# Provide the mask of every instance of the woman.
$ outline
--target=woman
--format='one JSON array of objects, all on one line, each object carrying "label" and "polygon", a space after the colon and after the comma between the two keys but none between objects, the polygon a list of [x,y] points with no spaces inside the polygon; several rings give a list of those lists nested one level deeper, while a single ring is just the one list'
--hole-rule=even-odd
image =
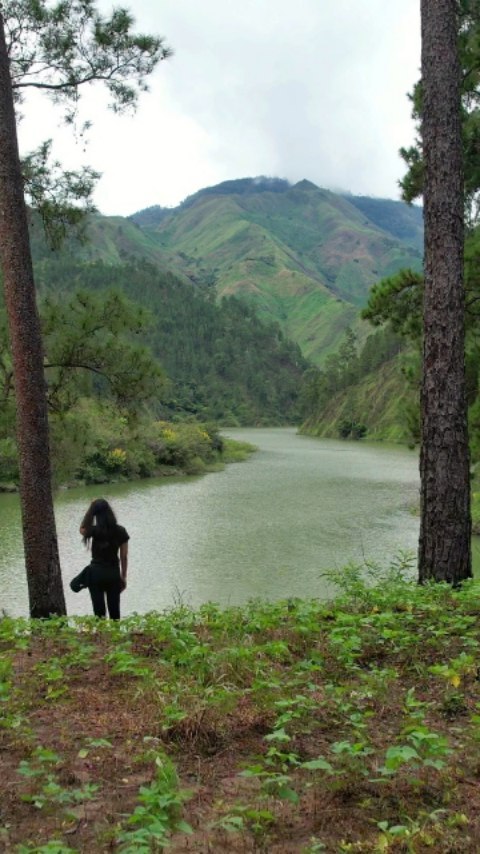
[{"label": "woman", "polygon": [[125,528],[118,524],[113,510],[105,499],[97,499],[92,502],[81,523],[80,532],[86,545],[91,547],[92,559],[87,576],[94,614],[99,617],[106,617],[106,605],[111,619],[120,619],[120,593],[127,587],[128,544],[129,536]]}]

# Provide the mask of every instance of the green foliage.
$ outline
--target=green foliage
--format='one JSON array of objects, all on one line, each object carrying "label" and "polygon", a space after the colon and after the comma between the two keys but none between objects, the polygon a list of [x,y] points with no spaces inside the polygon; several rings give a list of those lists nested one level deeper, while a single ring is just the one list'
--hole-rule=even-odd
[{"label": "green foliage", "polygon": [[[62,107],[65,122],[70,125],[76,124],[81,93],[93,83],[102,83],[108,92],[111,108],[117,112],[136,107],[139,94],[147,89],[146,80],[160,61],[172,54],[162,38],[133,32],[134,19],[126,8],[113,9],[110,16],[102,16],[93,0],[62,0],[52,3],[47,0],[3,0],[2,11],[13,91],[17,103],[22,103],[25,91],[33,88],[48,94],[54,103]],[[51,245],[58,246],[62,241],[68,228],[79,225],[88,211],[92,209],[91,193],[98,174],[88,167],[78,172],[62,171],[58,162],[51,167],[48,162],[51,144],[49,140],[24,160],[25,196],[41,215]],[[85,121],[79,135],[83,136],[91,124]]]},{"label": "green foliage", "polygon": [[[458,45],[461,68],[462,128],[463,140],[464,186],[465,209],[467,220],[472,224],[478,219],[478,194],[480,186],[480,170],[478,160],[478,147],[480,139],[480,79],[478,71],[480,20],[480,8],[477,0],[461,0],[457,3],[458,19]],[[422,113],[422,86],[419,80],[409,96],[412,104],[412,116],[417,125],[418,136],[413,146],[400,149],[400,153],[408,168],[407,172],[400,184],[405,201],[410,202],[422,195],[424,174],[422,143],[420,133]]]},{"label": "green foliage", "polygon": [[[140,92],[146,89],[145,79],[154,69],[160,60],[164,59],[171,53],[162,40],[155,37],[132,33],[133,17],[126,9],[114,9],[109,18],[101,16],[93,0],[65,0],[52,5],[43,0],[4,0],[2,11],[11,66],[12,86],[19,99],[26,88],[40,88],[50,93],[54,101],[74,108],[79,98],[79,87],[99,81],[104,84],[111,98],[111,105],[116,111],[134,105]],[[71,109],[67,113],[67,119],[72,120]]]},{"label": "green foliage", "polygon": [[0,439],[0,482],[13,483],[18,482],[18,461],[16,444],[13,438],[9,437]]},{"label": "green foliage", "polygon": [[[163,394],[166,386],[163,372],[147,347],[131,339],[145,332],[149,319],[144,309],[135,305],[118,292],[96,293],[79,291],[71,296],[47,294],[42,301],[41,310],[47,382],[47,397],[51,414],[52,458],[55,480],[60,483],[70,479],[82,459],[103,472],[103,478],[85,478],[94,482],[105,480],[105,475],[151,472],[154,467],[147,445],[132,451],[130,465],[124,466],[115,451],[124,434],[126,440],[133,444],[132,430],[128,431],[129,417],[139,418],[146,402]],[[14,438],[14,385],[5,326],[0,322],[0,395],[6,403],[0,419],[0,481],[17,482],[18,469]],[[6,316],[0,307],[0,321]],[[104,431],[109,423],[111,430]],[[95,450],[88,450],[95,443]]]},{"label": "green foliage", "polygon": [[423,295],[423,276],[411,270],[402,270],[393,277],[382,280],[371,289],[367,306],[361,311],[362,318],[369,320],[375,325],[389,323],[395,332],[405,337],[418,340],[421,334],[421,315]]},{"label": "green foliage", "polygon": [[[373,287],[367,306],[362,312],[362,317],[376,326],[382,325],[393,330],[414,346],[406,352],[402,369],[402,373],[416,397],[409,399],[404,409],[405,422],[413,442],[417,442],[419,437],[420,350],[421,345],[423,284],[423,277],[410,270],[404,270],[395,276],[381,281]],[[480,280],[478,274],[478,265],[480,232],[477,227],[468,234],[465,245],[466,330],[467,334],[465,359],[467,399],[470,408],[469,415],[471,454],[473,462],[478,461],[480,452],[479,435],[480,422],[478,416],[479,407],[478,398],[480,370],[480,350],[478,340],[479,317],[478,310]]]},{"label": "green foliage", "polygon": [[120,833],[118,839],[120,846],[119,851],[123,854],[147,854],[156,848],[161,849],[168,846],[169,835],[176,831],[191,833],[191,828],[181,817],[182,804],[192,796],[189,791],[179,789],[178,775],[172,762],[166,755],[155,758],[155,778],[149,786],[141,786],[138,796],[139,804],[131,816],[126,820],[127,829]]},{"label": "green foliage", "polygon": [[88,483],[102,483],[110,481],[152,476],[156,474],[179,473],[198,474],[230,460],[229,454],[223,455],[223,441],[215,426],[200,424],[194,421],[173,423],[162,421],[154,422],[148,414],[142,419],[136,419],[132,422],[116,413],[114,409],[96,408],[85,402],[81,404],[87,431],[82,434],[84,443],[81,457],[73,462],[67,452],[67,461],[72,475],[72,461],[74,466],[75,479]]},{"label": "green foliage", "polygon": [[370,425],[374,426],[371,400],[367,401],[361,391],[357,394],[357,389],[364,378],[375,375],[376,370],[397,355],[401,347],[401,339],[389,329],[379,330],[368,337],[360,350],[354,333],[348,328],[339,350],[327,359],[323,370],[312,369],[306,373],[300,399],[304,418],[303,431],[316,433],[320,426],[325,421],[333,400],[341,398],[345,404],[341,412],[337,410],[333,417],[333,434],[346,438],[361,439],[370,431]]},{"label": "green foliage", "polygon": [[74,230],[78,237],[83,237],[84,233],[86,215],[94,210],[91,199],[95,184],[101,175],[89,167],[83,167],[80,171],[62,170],[60,162],[51,160],[52,141],[48,140],[40,145],[38,149],[23,158],[22,163],[22,172],[26,197],[29,203],[42,220],[48,244],[51,248],[58,249],[62,244],[68,232]]},{"label": "green foliage", "polygon": [[345,439],[349,438],[358,440],[365,437],[367,430],[366,425],[350,419],[343,419],[339,425],[339,433],[340,437]]},{"label": "green foliage", "polygon": [[16,854],[78,854],[78,850],[70,847],[59,840],[53,839],[42,845],[29,844],[18,846]]},{"label": "green foliage", "polygon": [[[245,459],[254,449],[251,445],[227,440],[226,444],[213,424],[154,421],[149,412],[129,419],[112,404],[81,397],[68,412],[51,416],[52,463],[55,483],[60,484],[82,482],[89,484],[102,483],[178,473],[197,474],[220,467],[225,463]],[[0,482],[17,483],[17,457],[15,442],[11,438],[0,440]]]},{"label": "green foliage", "polygon": [[[186,342],[190,356],[182,368],[188,400],[179,403],[147,344],[153,339],[152,325],[160,322],[148,309],[131,301],[121,290],[96,290],[104,280],[123,283],[137,269],[111,268],[100,265],[96,268],[73,268],[81,281],[84,271],[89,288],[71,293],[51,287],[42,287],[41,316],[45,348],[54,477],[57,484],[78,480],[89,483],[149,476],[167,471],[196,473],[252,451],[229,442],[226,455],[216,426],[196,424],[191,411],[203,410],[193,393],[196,387],[189,372],[206,370],[211,348],[203,356]],[[182,293],[177,303],[180,324],[190,310],[192,330],[206,305],[206,322],[199,330],[206,350],[212,335],[217,342],[216,353],[225,341],[234,360],[232,365],[226,357],[225,378],[216,394],[227,395],[236,416],[227,410],[227,420],[254,420],[253,409],[235,398],[236,387],[229,385],[235,375],[243,390],[250,381],[261,401],[269,393],[274,402],[270,412],[283,418],[294,403],[300,369],[288,357],[297,355],[297,349],[283,340],[277,330],[268,330],[247,310],[236,304],[218,309],[167,276],[167,294],[179,287]],[[14,388],[3,312],[0,308],[0,394],[6,402],[0,417],[0,482],[15,483],[19,476],[14,438]],[[151,308],[159,311],[169,337],[166,352],[174,351],[179,328],[165,312],[161,292]],[[155,287],[160,274],[147,263],[144,276],[139,274],[135,293]],[[255,354],[248,377],[234,358],[240,359],[240,347],[250,347]],[[172,424],[154,419],[157,413],[187,415],[190,422]],[[214,373],[210,380],[204,378],[203,395],[215,399],[215,382],[219,375]],[[240,330],[244,319],[248,324],[237,343],[236,328]],[[65,275],[65,265],[53,265],[58,275]],[[40,279],[42,286],[48,276],[43,265]],[[233,339],[231,343],[226,335],[227,323]],[[193,300],[200,306],[195,315]],[[280,376],[274,374],[281,361]]]},{"label": "green foliage", "polygon": [[[209,602],[196,611],[184,606],[164,614],[133,615],[116,624],[84,617],[38,621],[0,619],[0,647],[8,652],[1,669],[2,749],[14,761],[14,786],[8,779],[2,840],[11,851],[69,852],[60,835],[74,829],[77,849],[108,850],[114,845],[124,854],[162,850],[166,847],[272,849],[284,844],[287,825],[290,845],[315,851],[474,850],[479,823],[470,789],[480,761],[478,662],[480,587],[474,580],[455,591],[448,585],[416,585],[412,557],[401,554],[391,567],[353,565],[329,574],[339,593],[330,602],[294,599],[223,608]],[[72,722],[78,726],[77,705],[61,695],[49,696],[44,682],[62,687],[61,670],[70,689],[86,700],[81,721],[95,724],[95,735],[75,743],[65,736]],[[319,823],[318,816],[327,801],[333,814],[348,810],[348,823]],[[21,707],[35,729],[27,741],[20,740],[16,711]],[[31,814],[41,813],[43,844],[31,842]],[[113,783],[121,792],[121,803],[110,796]],[[122,728],[113,723],[117,712],[124,716]],[[186,781],[202,796],[191,798]],[[80,768],[89,779],[79,785]],[[38,742],[37,722],[46,741]]]},{"label": "green foliage", "polygon": [[[82,295],[95,303],[98,289],[112,289],[123,294],[123,303],[135,302],[151,320],[148,330],[135,328],[142,343],[150,348],[163,367],[171,383],[168,394],[160,385],[155,406],[156,414],[165,417],[193,415],[203,421],[210,420],[228,424],[292,423],[299,418],[297,403],[300,381],[307,364],[296,345],[287,340],[277,325],[263,323],[252,309],[236,299],[226,297],[218,306],[202,291],[184,283],[171,274],[161,273],[158,268],[145,261],[129,261],[120,266],[98,262],[85,265],[71,260],[64,252],[55,257],[40,261],[36,267],[36,275],[41,289],[50,295],[64,289],[68,281],[72,290],[82,287]],[[74,305],[76,318],[79,307]]]},{"label": "green foliage", "polygon": [[62,413],[71,408],[81,394],[93,393],[100,398],[111,397],[122,407],[136,406],[155,397],[160,397],[165,386],[165,380],[160,368],[147,348],[133,343],[132,337],[144,333],[151,321],[144,309],[128,300],[121,292],[112,290],[102,292],[78,291],[69,298],[58,294],[47,294],[41,304],[42,331],[46,355],[45,369],[47,373],[49,405],[53,411]]},{"label": "green foliage", "polygon": [[225,462],[240,462],[246,460],[255,448],[250,443],[233,440],[227,437],[222,440],[222,454]]},{"label": "green foliage", "polygon": [[67,815],[69,807],[92,799],[99,788],[97,784],[85,784],[77,789],[65,788],[59,781],[55,770],[61,765],[62,759],[53,751],[40,746],[34,749],[31,760],[21,760],[17,773],[30,782],[30,791],[22,793],[22,800],[31,803],[39,810],[54,809],[58,807],[66,811]]}]

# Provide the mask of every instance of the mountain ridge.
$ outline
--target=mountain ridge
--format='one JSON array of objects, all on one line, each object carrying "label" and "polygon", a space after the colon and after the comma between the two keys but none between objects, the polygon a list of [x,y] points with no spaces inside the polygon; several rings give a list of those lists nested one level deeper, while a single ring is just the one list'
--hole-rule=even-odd
[{"label": "mountain ridge", "polygon": [[[405,266],[420,266],[421,211],[395,201],[344,195],[319,187],[305,179],[293,185],[283,179],[261,178],[227,181],[194,194],[173,210],[154,205],[128,218],[91,215],[87,222],[87,242],[69,238],[61,251],[52,254],[42,239],[42,228],[34,223],[32,235],[37,280],[41,291],[52,286],[67,293],[73,284],[99,289],[116,286],[151,311],[156,319],[150,343],[176,383],[174,410],[207,412],[219,419],[232,417],[244,422],[275,417],[287,405],[292,411],[306,359],[321,368],[338,350],[349,327],[353,329],[360,349],[372,328],[359,317],[359,309],[368,296],[369,285]],[[248,345],[241,325],[254,326],[253,314],[268,325],[264,330],[257,326]],[[232,296],[243,302],[246,312],[227,304]],[[212,310],[225,304],[221,317]],[[240,403],[228,392],[228,383],[237,395]],[[242,370],[249,386],[242,389]],[[301,350],[288,350],[290,340]],[[281,376],[287,393],[282,400]],[[154,265],[146,272],[143,264]]]},{"label": "mountain ridge", "polygon": [[198,191],[168,213],[163,208],[142,210],[129,218],[164,251],[167,262],[194,282],[199,277],[211,281],[219,298],[233,294],[248,302],[263,319],[279,323],[286,335],[299,344],[306,357],[320,365],[338,343],[345,329],[353,323],[360,329],[362,325],[357,318],[358,310],[365,304],[370,287],[379,279],[393,274],[403,267],[421,269],[422,259],[420,250],[422,234],[421,210],[400,202],[339,194],[317,186],[305,178],[293,185],[283,179],[260,177],[227,181]]},{"label": "mountain ridge", "polygon": [[[317,186],[307,179],[292,184],[284,179],[261,177],[227,181],[198,191],[175,208],[151,206],[128,217],[106,217],[96,214],[88,218],[86,243],[69,239],[63,251],[87,264],[100,260],[112,264],[122,264],[135,259],[145,259],[219,301],[226,296],[234,295],[248,304],[264,321],[277,323],[287,337],[299,345],[305,357],[320,365],[336,350],[347,328],[353,325],[361,341],[367,334],[367,326],[359,317],[359,310],[366,302],[371,285],[383,277],[394,274],[402,267],[421,268],[421,209],[409,207],[401,202],[340,194]],[[41,242],[38,228],[31,232],[37,261],[48,258],[49,251]]]}]

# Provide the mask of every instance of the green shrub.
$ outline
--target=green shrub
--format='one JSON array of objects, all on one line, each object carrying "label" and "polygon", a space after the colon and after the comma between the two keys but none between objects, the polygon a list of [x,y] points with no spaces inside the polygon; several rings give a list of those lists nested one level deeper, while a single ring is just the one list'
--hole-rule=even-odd
[{"label": "green shrub", "polygon": [[358,440],[365,437],[367,430],[366,425],[360,423],[353,419],[343,419],[340,423],[338,429],[340,437],[345,439],[348,438]]}]

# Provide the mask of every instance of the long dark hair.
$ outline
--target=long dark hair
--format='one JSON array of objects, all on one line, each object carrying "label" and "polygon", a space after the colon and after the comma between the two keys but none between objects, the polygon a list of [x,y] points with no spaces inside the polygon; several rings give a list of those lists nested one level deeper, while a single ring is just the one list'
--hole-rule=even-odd
[{"label": "long dark hair", "polygon": [[86,545],[89,545],[93,534],[93,529],[95,526],[95,535],[100,539],[108,542],[117,525],[116,517],[109,503],[105,499],[101,498],[93,501],[83,519],[81,527],[85,529],[83,540]]}]

